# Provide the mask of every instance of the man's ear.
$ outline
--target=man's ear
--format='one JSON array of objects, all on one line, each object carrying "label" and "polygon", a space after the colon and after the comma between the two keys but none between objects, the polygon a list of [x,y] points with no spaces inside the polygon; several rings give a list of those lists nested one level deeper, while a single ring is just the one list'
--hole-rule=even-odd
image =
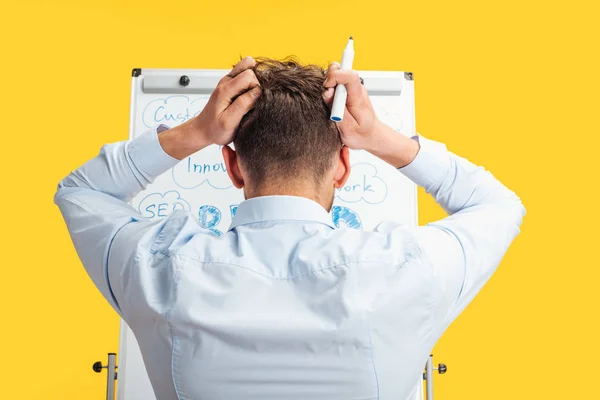
[{"label": "man's ear", "polygon": [[228,175],[236,188],[240,189],[244,187],[244,180],[238,163],[238,159],[237,154],[233,149],[226,145],[222,147],[222,153],[226,166]]},{"label": "man's ear", "polygon": [[334,177],[334,188],[340,188],[344,186],[348,179],[351,171],[350,159],[349,150],[347,146],[343,146],[340,152]]}]

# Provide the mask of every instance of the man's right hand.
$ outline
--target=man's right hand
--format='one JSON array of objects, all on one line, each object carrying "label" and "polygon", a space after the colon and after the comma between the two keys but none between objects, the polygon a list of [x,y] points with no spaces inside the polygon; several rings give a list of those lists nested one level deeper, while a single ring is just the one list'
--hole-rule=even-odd
[{"label": "man's right hand", "polygon": [[331,107],[333,100],[335,91],[335,87],[339,84],[344,84],[348,92],[344,113],[344,117],[342,121],[337,123],[341,136],[342,142],[351,149],[362,149],[367,150],[371,147],[375,133],[380,124],[370,100],[366,88],[361,83],[360,78],[357,72],[352,70],[340,70],[340,64],[333,62],[327,71],[326,79],[323,85],[326,89],[323,95],[325,101]]},{"label": "man's right hand", "polygon": [[343,120],[337,123],[342,141],[349,149],[361,149],[369,152],[397,168],[403,167],[409,164],[416,156],[420,147],[418,143],[403,135],[399,134],[391,128],[380,121],[377,117],[366,89],[362,83],[357,72],[350,70],[341,70],[339,63],[332,63],[327,71],[324,86],[326,90],[323,95],[324,100],[331,107],[333,101],[335,85],[344,84],[347,90],[347,97]]}]

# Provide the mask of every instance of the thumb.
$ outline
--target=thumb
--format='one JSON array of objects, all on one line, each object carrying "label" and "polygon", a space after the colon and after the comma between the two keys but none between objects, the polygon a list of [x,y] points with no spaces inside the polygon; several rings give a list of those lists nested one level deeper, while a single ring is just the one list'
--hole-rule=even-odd
[{"label": "thumb", "polygon": [[336,123],[340,131],[344,134],[352,134],[355,129],[359,126],[358,122],[354,116],[350,112],[346,105],[344,108],[344,117],[342,121]]}]

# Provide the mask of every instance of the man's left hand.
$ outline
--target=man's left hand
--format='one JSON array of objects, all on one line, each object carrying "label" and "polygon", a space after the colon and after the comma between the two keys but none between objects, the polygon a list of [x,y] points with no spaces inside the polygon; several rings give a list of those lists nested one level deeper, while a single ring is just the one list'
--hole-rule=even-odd
[{"label": "man's left hand", "polygon": [[245,57],[233,68],[231,72],[221,79],[211,95],[207,104],[200,114],[190,121],[210,144],[227,145],[233,141],[234,133],[242,118],[254,105],[261,93],[259,82],[252,69],[256,63],[252,57]]},{"label": "man's left hand", "polygon": [[199,115],[176,127],[163,132],[158,135],[159,141],[164,151],[171,156],[180,160],[212,144],[227,145],[232,142],[235,131],[244,115],[251,109],[262,92],[257,78],[253,70],[256,63],[252,57],[245,57],[233,68],[231,72],[221,79],[210,97],[209,101]]}]

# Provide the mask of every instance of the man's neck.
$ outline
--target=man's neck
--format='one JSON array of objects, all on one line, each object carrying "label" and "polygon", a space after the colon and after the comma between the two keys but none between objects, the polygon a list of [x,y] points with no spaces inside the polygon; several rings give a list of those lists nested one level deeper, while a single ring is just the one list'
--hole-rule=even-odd
[{"label": "man's neck", "polygon": [[309,188],[298,186],[289,187],[287,184],[286,187],[278,186],[272,186],[257,188],[251,188],[245,187],[244,190],[246,199],[267,196],[290,196],[303,197],[316,202],[321,205],[324,209],[328,211],[331,209],[332,201],[331,196],[327,196],[323,193],[317,191],[313,188]]}]

